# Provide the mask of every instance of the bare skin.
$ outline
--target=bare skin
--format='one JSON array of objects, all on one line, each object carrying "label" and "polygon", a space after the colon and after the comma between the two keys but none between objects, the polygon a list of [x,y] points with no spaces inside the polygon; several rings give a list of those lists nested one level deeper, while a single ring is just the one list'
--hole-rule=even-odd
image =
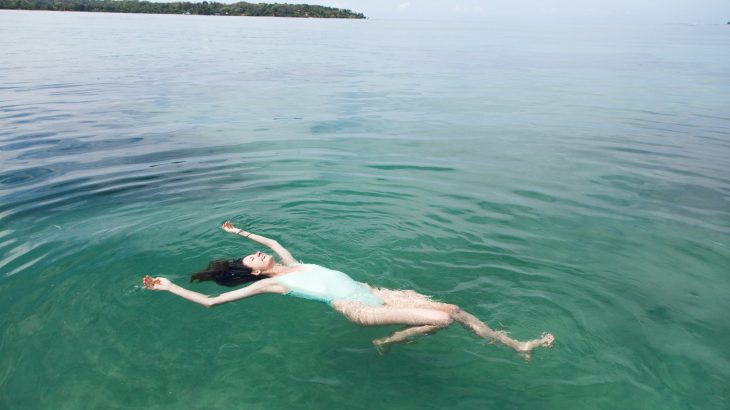
[{"label": "bare skin", "polygon": [[[512,339],[503,331],[496,331],[471,314],[463,310],[459,306],[433,301],[429,298],[410,291],[391,291],[387,289],[370,288],[371,293],[381,298],[385,304],[381,306],[372,306],[352,300],[336,300],[332,302],[332,307],[352,322],[365,326],[394,325],[403,325],[407,327],[388,336],[373,340],[373,344],[381,354],[387,351],[389,346],[396,343],[406,343],[417,337],[436,332],[447,327],[456,322],[480,337],[492,341],[498,341],[512,348],[528,360],[536,347],[552,348],[555,338],[551,333],[545,333],[540,338],[527,341],[519,341]],[[254,282],[246,287],[212,297],[183,288],[162,277],[144,279],[145,289],[167,291],[204,306],[210,307],[266,293],[285,294],[291,290],[276,282],[272,278],[302,269],[289,251],[283,247],[276,241],[235,227],[229,220],[222,225],[223,230],[233,234],[246,237],[270,248],[279,256],[281,263],[277,263],[273,256],[258,251],[241,259],[243,264],[252,269],[253,275],[264,275],[268,278]]]}]

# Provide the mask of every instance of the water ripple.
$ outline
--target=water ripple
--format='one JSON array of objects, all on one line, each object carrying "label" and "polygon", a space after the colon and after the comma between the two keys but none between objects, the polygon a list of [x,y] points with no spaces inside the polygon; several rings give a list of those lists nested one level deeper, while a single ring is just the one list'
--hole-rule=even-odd
[{"label": "water ripple", "polygon": [[[98,13],[2,13],[0,19],[12,35],[0,38],[6,60],[0,64],[5,99],[0,102],[0,306],[4,314],[0,326],[0,392],[0,406],[79,407],[76,398],[84,398],[86,407],[224,406],[231,402],[267,403],[273,407],[292,407],[291,396],[322,407],[339,408],[377,396],[394,407],[449,407],[458,395],[461,407],[620,407],[679,408],[698,402],[721,408],[725,399],[717,395],[730,375],[726,351],[730,247],[730,126],[725,95],[709,89],[728,68],[721,55],[727,30],[679,26],[618,30],[591,26],[580,33],[530,28],[369,21],[362,23],[252,19],[189,19],[183,16],[110,16]],[[221,292],[214,284],[187,284],[188,276],[213,259],[239,257],[262,247],[218,228],[227,219],[282,242],[299,260],[330,266],[377,286],[413,289],[460,306],[518,338],[532,338],[549,329],[559,338],[554,350],[539,352],[528,366],[504,348],[489,345],[456,327],[378,358],[369,341],[394,329],[354,327],[323,306],[292,298],[265,296],[209,311],[170,296],[140,290],[139,279],[146,273],[161,274],[204,294]],[[292,395],[276,395],[265,388],[283,380],[293,380]],[[419,388],[424,394],[404,400],[403,392]],[[240,389],[241,380],[258,380],[250,389]],[[339,58],[318,58],[338,49]]]}]

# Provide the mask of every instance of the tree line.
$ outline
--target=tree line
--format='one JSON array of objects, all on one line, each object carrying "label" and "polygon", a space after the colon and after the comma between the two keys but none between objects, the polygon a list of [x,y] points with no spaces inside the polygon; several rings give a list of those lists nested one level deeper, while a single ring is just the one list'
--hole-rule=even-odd
[{"label": "tree line", "polygon": [[362,19],[367,18],[361,13],[355,13],[350,10],[316,5],[298,4],[279,4],[238,2],[233,4],[226,4],[214,2],[181,2],[161,3],[132,0],[0,0],[0,9],[44,10],[63,11],[130,13],[167,14],[220,15],[248,16],[305,17],[328,18],[349,18]]}]

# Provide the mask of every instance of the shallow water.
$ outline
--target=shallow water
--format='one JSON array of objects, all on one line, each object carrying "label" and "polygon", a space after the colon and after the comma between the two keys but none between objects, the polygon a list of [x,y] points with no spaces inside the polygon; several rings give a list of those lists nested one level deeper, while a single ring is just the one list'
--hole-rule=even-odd
[{"label": "shallow water", "polygon": [[[726,26],[532,26],[411,21],[355,21],[124,15],[1,11],[0,24],[0,408],[158,407],[163,408],[370,408],[586,408],[728,408],[729,404],[730,220],[730,32]],[[181,284],[211,259],[239,256],[261,248],[217,229],[228,218],[251,230],[277,238],[300,259],[348,272],[356,279],[387,287],[415,289],[458,305],[518,338],[532,338],[549,329],[558,337],[554,350],[538,352],[528,365],[505,347],[489,345],[456,326],[379,357],[369,342],[396,328],[359,328],[319,303],[269,295],[208,310],[170,295],[140,290],[143,274],[163,274]],[[190,286],[208,294],[222,291],[212,284]]]}]

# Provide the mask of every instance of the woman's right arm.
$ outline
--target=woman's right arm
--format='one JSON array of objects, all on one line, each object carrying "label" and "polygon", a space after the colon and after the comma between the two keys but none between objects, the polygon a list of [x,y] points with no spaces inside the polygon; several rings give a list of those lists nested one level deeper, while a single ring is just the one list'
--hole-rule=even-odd
[{"label": "woman's right arm", "polygon": [[288,289],[269,279],[264,279],[256,282],[246,287],[212,297],[193,291],[184,288],[173,283],[164,277],[153,278],[149,285],[145,284],[145,289],[167,291],[209,308],[218,305],[242,299],[264,293],[277,293],[281,294],[289,291]]},{"label": "woman's right arm", "polygon": [[275,240],[243,230],[234,226],[231,221],[226,221],[221,227],[227,232],[246,237],[270,248],[277,254],[285,265],[297,264],[298,262],[287,249],[282,246]]}]

